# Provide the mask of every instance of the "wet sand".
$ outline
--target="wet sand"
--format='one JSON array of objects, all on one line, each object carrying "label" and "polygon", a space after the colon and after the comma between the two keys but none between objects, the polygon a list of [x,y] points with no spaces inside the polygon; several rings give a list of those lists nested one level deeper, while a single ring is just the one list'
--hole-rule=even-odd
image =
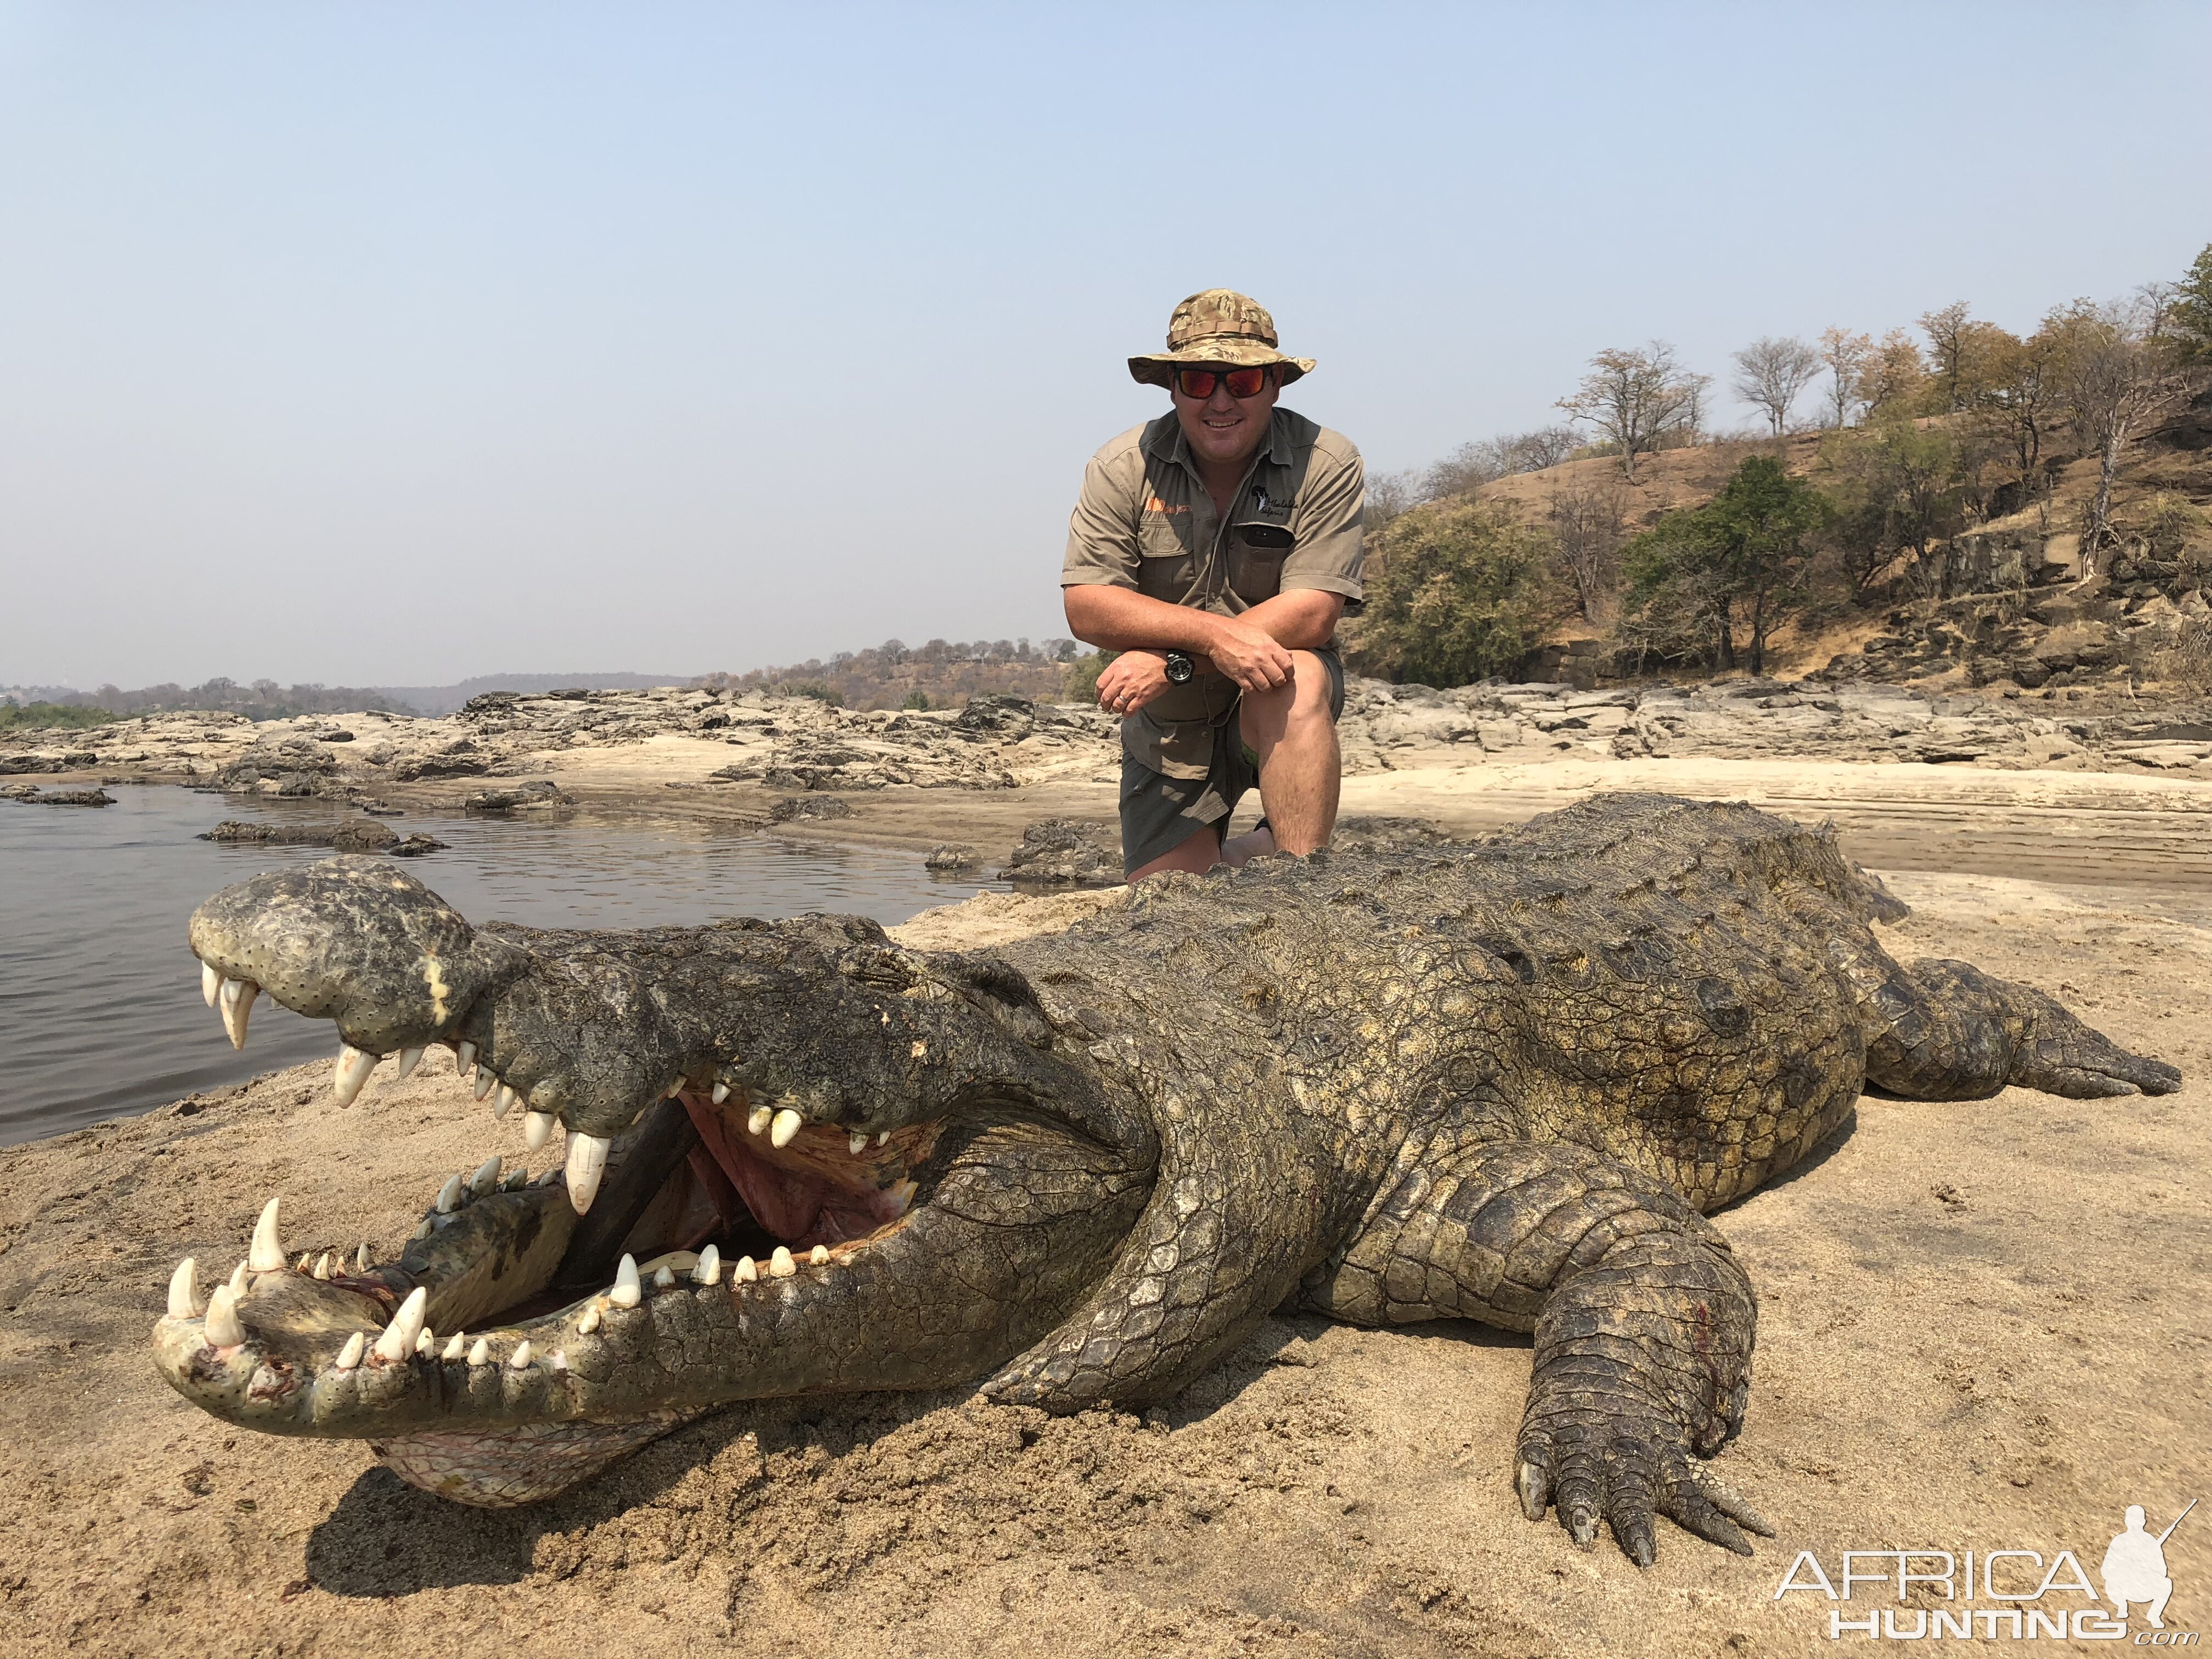
[{"label": "wet sand", "polygon": [[[1373,1334],[1305,1319],[1272,1319],[1231,1362],[1161,1409],[1055,1419],[946,1398],[885,1396],[732,1409],[680,1431],[581,1490],[518,1512],[468,1511],[403,1487],[355,1443],[285,1442],[230,1431],[175,1397],[153,1372],[144,1342],[179,1255],[227,1272],[269,1194],[285,1194],[294,1249],[396,1249],[445,1174],[521,1146],[438,1064],[342,1113],[327,1106],[324,1065],[273,1074],[240,1091],[0,1153],[0,1650],[91,1653],[425,1654],[501,1641],[549,1653],[1242,1655],[1783,1654],[1828,1650],[1825,1599],[1772,1594],[1796,1551],[1814,1550],[1832,1576],[1844,1548],[2072,1549],[2093,1573],[2126,1504],[2144,1504],[2158,1528],[2212,1483],[2206,1434],[2212,1251],[2212,902],[2204,862],[2212,785],[2160,777],[1701,760],[1579,763],[1401,770],[1351,780],[1346,810],[1431,817],[1464,831],[1529,815],[1598,782],[1755,799],[1808,817],[1830,815],[1917,911],[1891,938],[1899,956],[1955,955],[2053,992],[2124,1043],[2179,1063],[2190,1082],[2172,1097],[2075,1103],[2021,1092],[1951,1106],[1869,1099],[1815,1163],[1718,1217],[1759,1288],[1761,1340],[1747,1430],[1717,1467],[1781,1531],[1747,1562],[1664,1526],[1651,1571],[1521,1519],[1510,1489],[1510,1450],[1528,1368],[1526,1340],[1462,1326]],[[791,831],[913,846],[968,840],[996,858],[1036,816],[1112,817],[1109,784],[1074,777],[1017,790],[855,796],[856,818]],[[916,945],[984,944],[1103,902],[988,896],[908,925]],[[744,811],[751,793],[705,786],[658,793],[579,769],[562,781],[591,808],[679,817]],[[2212,1621],[2212,1530],[2198,1513],[2167,1544],[2174,1629]]]}]

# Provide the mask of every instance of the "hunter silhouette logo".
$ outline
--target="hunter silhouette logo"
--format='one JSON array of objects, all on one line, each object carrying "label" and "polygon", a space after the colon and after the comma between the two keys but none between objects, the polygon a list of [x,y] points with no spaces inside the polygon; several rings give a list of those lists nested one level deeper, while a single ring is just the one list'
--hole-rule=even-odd
[{"label": "hunter silhouette logo", "polygon": [[2165,1629],[2162,1614],[2174,1589],[2164,1559],[2163,1545],[2197,1503],[2194,1498],[2164,1531],[2154,1536],[2145,1530],[2145,1510],[2140,1505],[2130,1505],[2124,1512],[2125,1530],[2112,1538],[2100,1568],[2106,1600],[2113,1605],[2118,1619],[2128,1619],[2130,1602],[2145,1602],[2147,1620],[2154,1629]]}]

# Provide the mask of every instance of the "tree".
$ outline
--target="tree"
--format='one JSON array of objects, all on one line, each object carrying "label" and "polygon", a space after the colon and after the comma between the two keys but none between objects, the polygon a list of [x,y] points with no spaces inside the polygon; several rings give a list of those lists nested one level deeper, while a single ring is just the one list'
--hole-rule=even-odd
[{"label": "tree", "polygon": [[1593,427],[1619,455],[1626,480],[1635,483],[1637,458],[1653,450],[1662,435],[1679,423],[1692,396],[1669,345],[1656,340],[1641,350],[1610,349],[1596,353],[1575,395],[1557,402],[1574,419]]},{"label": "tree", "polygon": [[1851,411],[1862,402],[1862,386],[1868,362],[1875,349],[1870,336],[1832,326],[1821,332],[1819,356],[1832,377],[1829,392],[1831,425],[1839,429],[1850,424]]},{"label": "tree", "polygon": [[1738,371],[1731,387],[1738,397],[1765,411],[1773,437],[1780,438],[1786,432],[1791,406],[1820,371],[1822,360],[1811,346],[1795,337],[1763,337],[1732,355]]},{"label": "tree", "polygon": [[1376,536],[1366,577],[1367,602],[1349,653],[1353,665],[1386,678],[1448,688],[1512,668],[1535,642],[1546,619],[1541,579],[1547,546],[1543,538],[1520,524],[1506,504],[1464,499],[1430,504],[1397,517]]},{"label": "tree", "polygon": [[2212,245],[2208,245],[2199,254],[2173,294],[2173,322],[2184,350],[2193,359],[2212,358]]},{"label": "tree", "polygon": [[2086,450],[2100,459],[2099,484],[2086,514],[2081,543],[2082,575],[2094,574],[2100,554],[2113,539],[2111,521],[2112,489],[2128,441],[2175,388],[2181,343],[2172,325],[2173,292],[2158,288],[2144,289],[2130,301],[2095,306],[2084,299],[2052,313],[2044,325],[2055,337],[2059,396]]},{"label": "tree", "polygon": [[1420,476],[1411,469],[1385,473],[1370,472],[1366,476],[1363,519],[1364,530],[1370,535],[1423,499]]},{"label": "tree", "polygon": [[1465,444],[1428,470],[1420,481],[1419,499],[1431,500],[1466,494],[1499,478],[1546,469],[1565,461],[1579,446],[1579,437],[1569,428],[1553,427]]},{"label": "tree", "polygon": [[1875,347],[1863,368],[1860,392],[1869,416],[1890,410],[1917,411],[1927,391],[1928,374],[1919,351],[1902,328],[1891,330]]},{"label": "tree", "polygon": [[1893,408],[1866,427],[1832,434],[1823,444],[1818,468],[1835,510],[1830,533],[1857,597],[1864,599],[1898,561],[1908,554],[1924,559],[1934,543],[1955,532],[1963,519],[1964,491],[1955,444],[1949,434],[1932,425],[1923,428],[1907,412]]},{"label": "tree", "polygon": [[1739,617],[1749,631],[1744,665],[1753,676],[1763,673],[1771,635],[1803,603],[1814,537],[1828,520],[1832,508],[1817,488],[1790,476],[1778,457],[1763,455],[1747,459],[1712,501],[1696,509],[1669,514],[1624,552],[1636,623],[1647,630],[1662,618],[1686,635],[1677,649],[1707,637],[1722,668],[1737,666],[1736,625]]},{"label": "tree", "polygon": [[1595,624],[1603,623],[1615,599],[1618,555],[1622,543],[1625,503],[1619,486],[1583,485],[1557,489],[1548,500],[1548,519],[1560,566],[1575,589],[1584,619]]},{"label": "tree", "polygon": [[2057,397],[2059,337],[2046,324],[2025,341],[2001,329],[1993,330],[1986,343],[1978,400],[2014,451],[2024,490],[2040,458],[2042,428]]},{"label": "tree", "polygon": [[1957,412],[1972,407],[1980,397],[1993,355],[2010,336],[1996,325],[1971,318],[1968,303],[1962,301],[1922,316],[1917,321],[1929,338],[1935,407],[1932,412]]}]

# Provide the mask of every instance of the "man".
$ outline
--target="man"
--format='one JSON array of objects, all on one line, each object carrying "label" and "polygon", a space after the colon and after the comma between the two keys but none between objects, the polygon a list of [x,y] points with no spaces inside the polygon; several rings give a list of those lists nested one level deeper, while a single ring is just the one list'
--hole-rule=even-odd
[{"label": "man", "polygon": [[[1190,296],[1174,310],[1164,351],[1128,360],[1134,379],[1169,388],[1173,410],[1114,440],[1091,458],[1072,523],[1062,579],[1067,625],[1077,638],[1120,654],[1099,676],[1099,703],[1123,716],[1121,813],[1125,871],[1132,882],[1170,868],[1195,872],[1274,851],[1302,855],[1327,845],[1335,821],[1341,772],[1335,725],[1343,704],[1343,672],[1334,639],[1339,617],[1361,601],[1363,466],[1357,449],[1342,436],[1276,404],[1280,389],[1316,366],[1279,352],[1271,314],[1244,295],[1218,289]],[[1260,828],[1224,845],[1225,826],[1240,797],[1257,782],[1265,814]]]}]

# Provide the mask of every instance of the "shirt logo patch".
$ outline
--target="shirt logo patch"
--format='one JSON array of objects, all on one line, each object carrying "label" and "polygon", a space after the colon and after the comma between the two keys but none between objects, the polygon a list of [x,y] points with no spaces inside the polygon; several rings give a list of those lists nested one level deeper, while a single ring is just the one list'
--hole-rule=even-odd
[{"label": "shirt logo patch", "polygon": [[1189,513],[1192,509],[1188,504],[1169,505],[1155,495],[1146,499],[1143,511],[1149,514],[1175,514]]}]

